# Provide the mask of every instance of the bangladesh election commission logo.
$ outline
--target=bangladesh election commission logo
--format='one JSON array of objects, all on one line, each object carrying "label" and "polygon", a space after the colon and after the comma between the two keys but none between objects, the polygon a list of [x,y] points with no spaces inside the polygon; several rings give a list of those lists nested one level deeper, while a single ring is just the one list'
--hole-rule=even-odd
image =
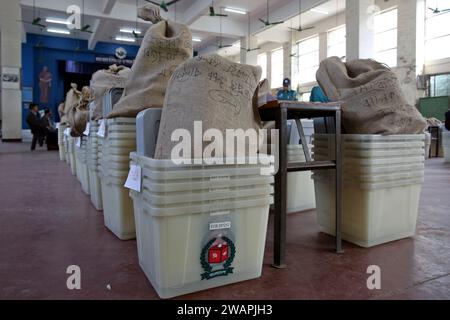
[{"label": "bangladesh election commission logo", "polygon": [[205,272],[201,276],[201,280],[207,280],[221,276],[226,276],[233,273],[233,268],[231,266],[235,257],[236,249],[234,243],[227,237],[223,236],[219,238],[213,238],[204,246],[202,250],[200,259],[202,268]]}]

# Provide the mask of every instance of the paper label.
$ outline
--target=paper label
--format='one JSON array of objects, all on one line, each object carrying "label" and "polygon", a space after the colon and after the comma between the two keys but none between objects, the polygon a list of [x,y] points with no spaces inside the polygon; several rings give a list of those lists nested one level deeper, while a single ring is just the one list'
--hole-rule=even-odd
[{"label": "paper label", "polygon": [[99,121],[99,128],[97,134],[100,137],[105,138],[106,127],[105,120],[103,120],[103,119]]},{"label": "paper label", "polygon": [[139,192],[141,192],[142,169],[140,166],[136,165],[132,165],[131,164],[130,169],[125,185],[126,188]]},{"label": "paper label", "polygon": [[90,124],[91,123],[87,122],[85,132],[84,130],[83,135],[88,136],[89,136],[90,132]]},{"label": "paper label", "polygon": [[60,123],[56,123],[56,129],[59,129],[60,127]]},{"label": "paper label", "polygon": [[64,134],[68,137],[69,137],[71,132],[71,128],[66,128],[64,132]]},{"label": "paper label", "polygon": [[226,222],[210,223],[209,229],[211,230],[215,230],[230,229],[231,227],[231,222],[229,221],[224,221]]},{"label": "paper label", "polygon": [[79,149],[81,146],[81,137],[77,137],[76,140],[76,145]]}]

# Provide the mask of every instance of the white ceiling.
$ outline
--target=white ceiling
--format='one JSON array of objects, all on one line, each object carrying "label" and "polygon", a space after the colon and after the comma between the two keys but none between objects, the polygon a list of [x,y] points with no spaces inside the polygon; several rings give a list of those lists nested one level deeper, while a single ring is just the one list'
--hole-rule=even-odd
[{"label": "white ceiling", "polygon": [[[220,29],[220,20],[222,20],[223,43],[231,44],[248,34],[248,16],[251,20],[251,33],[257,35],[259,45],[265,42],[280,40],[280,33],[286,33],[292,22],[288,20],[285,24],[269,28],[262,28],[258,18],[266,18],[266,0],[214,0],[214,6],[217,12],[226,7],[240,9],[250,13],[250,15],[242,15],[226,12],[229,16],[223,19],[207,16],[212,0],[181,0],[176,4],[170,7],[168,13],[162,12],[165,17],[189,25],[194,37],[202,38],[201,43],[195,42],[194,46],[197,51],[216,45],[219,41]],[[144,32],[151,24],[136,18],[136,5],[141,6],[145,4],[146,0],[84,0],[84,23],[90,25],[94,33],[73,32],[69,35],[51,34],[51,35],[88,40],[90,49],[93,49],[98,41],[118,43],[114,38],[120,34],[119,30],[124,27],[133,28],[137,25]],[[34,15],[42,18],[42,23],[52,28],[65,28],[65,26],[45,22],[45,18],[50,17],[67,19],[66,8],[70,5],[74,4],[82,7],[83,0],[34,0],[36,7],[33,13],[33,0],[21,0],[24,21],[32,21]],[[302,11],[306,11],[302,16],[303,25],[309,25],[321,19],[327,18],[335,13],[337,9],[337,1],[341,4],[339,11],[344,10],[345,0],[333,0],[328,1],[320,0],[302,0]],[[297,17],[299,10],[299,0],[269,0],[270,21],[293,18],[292,23],[295,28],[298,24]],[[28,23],[24,23],[24,32],[50,35],[50,33]],[[329,11],[329,16],[305,10],[318,5],[322,10]]]}]

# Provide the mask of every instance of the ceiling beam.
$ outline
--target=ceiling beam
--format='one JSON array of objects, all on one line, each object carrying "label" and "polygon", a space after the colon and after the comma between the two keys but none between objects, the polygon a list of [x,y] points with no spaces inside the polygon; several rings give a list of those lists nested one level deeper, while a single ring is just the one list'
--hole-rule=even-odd
[{"label": "ceiling beam", "polygon": [[99,19],[97,19],[93,27],[93,32],[90,36],[90,37],[88,41],[88,49],[90,50],[94,50],[98,42],[101,38],[101,29],[102,31],[105,27],[105,20]]},{"label": "ceiling beam", "polygon": [[189,25],[190,25],[200,18],[206,13],[204,12],[210,12],[206,10],[211,6],[211,0],[198,0],[193,2],[193,3],[187,10],[183,15],[183,20],[184,24]]},{"label": "ceiling beam", "polygon": [[[219,22],[220,20],[218,17],[202,16],[190,25],[189,26],[190,29],[195,32],[196,31],[206,32],[211,35],[220,35],[220,26]],[[246,35],[247,25],[246,23],[242,23],[235,20],[227,19],[222,19],[222,32],[223,36],[231,37],[236,39],[242,37]]]},{"label": "ceiling beam", "polygon": [[[299,14],[299,1],[291,1],[275,9],[270,10],[270,21],[282,21],[287,20]],[[251,33],[254,35],[273,27],[261,27],[264,25],[257,19],[261,18],[265,19],[264,13],[259,13],[256,15],[252,15],[251,29]],[[302,12],[307,11],[328,1],[326,0],[304,0],[300,3],[302,4]]]},{"label": "ceiling beam", "polygon": [[111,14],[112,11],[116,3],[116,0],[104,0],[102,12],[105,14]]}]

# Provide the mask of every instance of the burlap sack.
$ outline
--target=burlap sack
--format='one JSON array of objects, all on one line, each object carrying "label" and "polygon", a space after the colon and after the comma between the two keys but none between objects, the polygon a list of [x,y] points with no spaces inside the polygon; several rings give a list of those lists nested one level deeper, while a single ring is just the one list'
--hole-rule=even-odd
[{"label": "burlap sack", "polygon": [[373,60],[356,60],[343,63],[338,57],[331,57],[321,62],[316,78],[328,97],[332,100],[341,102],[343,113],[343,125],[347,134],[412,134],[423,133],[427,126],[426,121],[416,108],[407,103],[396,75],[387,67]]},{"label": "burlap sack", "polygon": [[[193,55],[192,36],[189,30],[186,26],[170,21],[161,21],[149,28],[144,37],[135,61],[133,65],[122,96],[112,111],[107,118],[124,117],[135,117],[141,111],[148,108],[161,108],[163,105],[167,84],[175,68]],[[148,11],[143,11],[142,18],[149,20],[154,19],[145,15]]]},{"label": "burlap sack", "polygon": [[94,73],[91,80],[91,88],[94,101],[93,120],[97,120],[103,117],[103,97],[106,92],[110,89],[116,87],[120,88],[124,88],[130,72],[130,68],[123,66],[111,65],[108,69],[104,70],[100,70]]},{"label": "burlap sack", "polygon": [[[255,116],[257,112],[257,93],[255,93],[261,74],[261,68],[232,62],[216,54],[212,54],[191,59],[180,66],[176,69],[169,83],[163,109],[155,156],[159,159],[169,159],[173,148],[179,142],[171,142],[171,136],[174,130],[182,128],[188,130],[194,139],[194,121],[202,121],[202,130],[217,129],[222,132],[225,141],[225,129],[259,129],[262,123]],[[223,149],[225,154],[230,155],[233,150],[226,150],[226,142]],[[211,142],[205,142],[203,148]],[[191,156],[195,155],[192,147]]]},{"label": "burlap sack", "polygon": [[68,119],[67,119],[69,112],[73,107],[75,105],[80,101],[81,97],[81,92],[77,90],[77,84],[73,83],[71,85],[72,89],[70,89],[66,95],[65,105],[64,108],[63,115],[61,118],[61,123],[65,123],[66,124],[68,123]]},{"label": "burlap sack", "polygon": [[91,99],[91,92],[89,87],[83,87],[82,92],[82,97],[78,103],[73,105],[68,114],[68,123],[71,128],[71,135],[74,137],[78,137],[82,136],[86,128],[86,125],[88,121],[89,113],[88,106]]}]

